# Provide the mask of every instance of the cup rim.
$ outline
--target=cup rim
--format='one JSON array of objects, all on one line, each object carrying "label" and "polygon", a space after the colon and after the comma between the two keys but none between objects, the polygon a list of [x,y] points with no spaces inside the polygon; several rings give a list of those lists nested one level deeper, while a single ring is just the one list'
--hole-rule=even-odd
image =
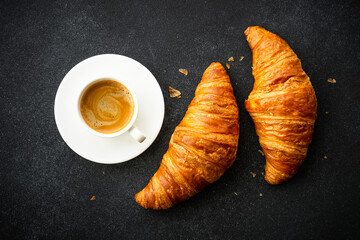
[{"label": "cup rim", "polygon": [[[84,87],[82,87],[77,99],[77,109],[78,117],[80,121],[82,126],[88,131],[97,136],[102,137],[109,138],[119,136],[130,130],[130,129],[134,124],[138,114],[138,102],[134,90],[122,81],[117,78],[113,77],[99,77],[95,79],[86,83]],[[85,121],[81,113],[80,109],[80,105],[81,99],[86,89],[95,83],[104,80],[112,80],[117,82],[125,86],[130,92],[132,96],[134,103],[134,112],[131,121],[124,128],[119,131],[112,133],[102,133],[95,130],[90,127]]]}]

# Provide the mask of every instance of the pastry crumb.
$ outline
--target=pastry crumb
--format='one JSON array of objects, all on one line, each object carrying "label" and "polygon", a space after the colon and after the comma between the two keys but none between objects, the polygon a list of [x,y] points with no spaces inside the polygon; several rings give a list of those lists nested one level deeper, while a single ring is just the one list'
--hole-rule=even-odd
[{"label": "pastry crumb", "polygon": [[327,82],[332,83],[336,83],[336,80],[333,78],[329,78],[327,81]]},{"label": "pastry crumb", "polygon": [[261,173],[264,177],[264,172],[262,172]]},{"label": "pastry crumb", "polygon": [[187,76],[188,74],[188,70],[186,69],[179,69],[179,72],[182,73]]},{"label": "pastry crumb", "polygon": [[265,155],[263,151],[260,149],[258,151],[263,157]]},{"label": "pastry crumb", "polygon": [[258,195],[261,197],[264,195],[261,193]]},{"label": "pastry crumb", "polygon": [[226,65],[227,69],[230,69],[230,66],[227,62]]},{"label": "pastry crumb", "polygon": [[244,58],[244,56],[241,56],[239,60],[241,62]]},{"label": "pastry crumb", "polygon": [[326,156],[324,156],[324,159],[328,159],[328,157]]},{"label": "pastry crumb", "polygon": [[105,175],[105,171],[102,171],[102,174]]},{"label": "pastry crumb", "polygon": [[167,70],[165,69],[162,71],[167,72]]},{"label": "pastry crumb", "polygon": [[235,192],[233,193],[237,196],[239,195]]},{"label": "pastry crumb", "polygon": [[234,57],[230,57],[228,60],[229,62],[232,61],[233,62],[234,61]]},{"label": "pastry crumb", "polygon": [[91,200],[95,200],[96,196],[95,198],[95,195],[89,200],[93,201]]},{"label": "pastry crumb", "polygon": [[325,114],[329,114],[329,112],[325,112]]},{"label": "pastry crumb", "polygon": [[169,86],[169,93],[171,98],[181,98],[181,92]]},{"label": "pastry crumb", "polygon": [[254,179],[256,177],[256,173],[250,171],[250,173]]}]

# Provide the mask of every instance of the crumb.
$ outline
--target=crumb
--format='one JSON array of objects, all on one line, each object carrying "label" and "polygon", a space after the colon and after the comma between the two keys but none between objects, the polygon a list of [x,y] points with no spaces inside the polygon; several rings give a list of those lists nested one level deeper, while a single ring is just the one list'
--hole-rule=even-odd
[{"label": "crumb", "polygon": [[228,60],[228,61],[232,61],[233,62],[234,61],[234,57],[230,57]]},{"label": "crumb", "polygon": [[325,112],[325,114],[329,114],[329,112]]},{"label": "crumb", "polygon": [[93,201],[91,200],[95,200],[96,196],[95,198],[95,195],[89,200]]},{"label": "crumb", "polygon": [[169,86],[169,91],[171,99],[172,98],[181,98],[181,92]]},{"label": "crumb", "polygon": [[102,174],[105,175],[105,171],[102,171]]},{"label": "crumb", "polygon": [[257,173],[251,172],[249,173],[251,174],[254,179],[256,175],[256,174]]},{"label": "crumb", "polygon": [[263,157],[265,155],[261,149],[259,149],[258,151]]},{"label": "crumb", "polygon": [[264,172],[262,172],[261,173],[264,177]]},{"label": "crumb", "polygon": [[179,73],[180,72],[187,76],[188,74],[188,73],[187,69],[179,69]]},{"label": "crumb", "polygon": [[165,69],[162,71],[167,72],[167,70]]},{"label": "crumb", "polygon": [[336,80],[333,78],[329,78],[327,81],[327,82],[332,83],[336,83]]},{"label": "crumb", "polygon": [[239,195],[235,192],[233,193],[237,196]]},{"label": "crumb", "polygon": [[244,58],[244,56],[241,56],[239,60],[241,62]]},{"label": "crumb", "polygon": [[328,159],[328,157],[326,156],[324,156],[324,159]]},{"label": "crumb", "polygon": [[261,197],[264,195],[261,193],[258,195]]},{"label": "crumb", "polygon": [[230,66],[227,62],[226,65],[227,69],[230,69]]}]

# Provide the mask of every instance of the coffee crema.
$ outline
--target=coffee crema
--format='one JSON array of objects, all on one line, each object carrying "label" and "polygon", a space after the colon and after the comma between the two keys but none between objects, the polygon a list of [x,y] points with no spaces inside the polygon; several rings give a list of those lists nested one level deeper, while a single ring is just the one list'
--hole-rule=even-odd
[{"label": "coffee crema", "polygon": [[117,132],[125,128],[130,122],[134,114],[135,106],[133,97],[128,89],[122,84],[116,81],[108,79],[104,79],[94,83],[87,88],[83,94],[80,101],[80,111],[83,118],[87,125],[94,130],[101,133],[109,134]]}]

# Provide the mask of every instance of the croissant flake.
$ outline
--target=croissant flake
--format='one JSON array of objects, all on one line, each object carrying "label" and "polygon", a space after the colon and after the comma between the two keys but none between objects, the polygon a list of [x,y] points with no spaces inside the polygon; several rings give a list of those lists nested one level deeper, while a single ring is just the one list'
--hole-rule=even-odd
[{"label": "croissant flake", "polygon": [[181,98],[181,92],[169,86],[169,93],[171,98]]},{"label": "croissant flake", "polygon": [[336,80],[333,78],[329,78],[327,81],[327,82],[332,83],[336,83]]},{"label": "croissant flake", "polygon": [[183,68],[179,69],[179,72],[187,76],[188,74],[188,70],[186,69],[181,69]]},{"label": "croissant flake", "polygon": [[258,151],[263,157],[265,155],[263,151],[260,149]]}]

